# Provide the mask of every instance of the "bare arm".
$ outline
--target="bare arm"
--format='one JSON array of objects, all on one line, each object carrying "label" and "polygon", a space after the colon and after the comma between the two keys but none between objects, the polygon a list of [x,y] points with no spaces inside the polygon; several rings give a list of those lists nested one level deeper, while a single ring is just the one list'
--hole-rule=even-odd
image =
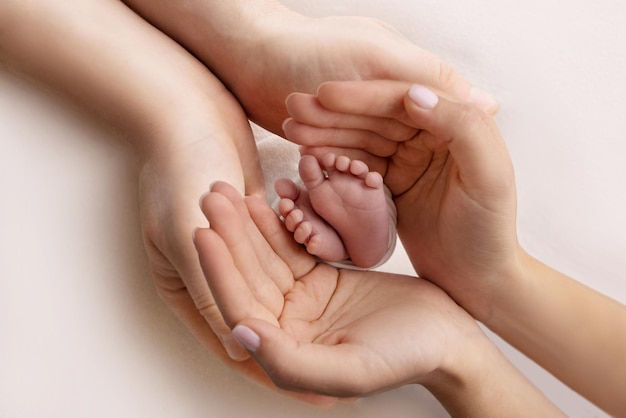
[{"label": "bare arm", "polygon": [[183,45],[210,68],[237,97],[251,119],[275,133],[282,135],[281,125],[287,114],[284,103],[288,94],[294,91],[314,93],[320,83],[330,80],[349,80],[374,78],[408,80],[428,85],[462,100],[468,100],[482,104],[487,111],[495,111],[497,105],[493,98],[475,89],[448,65],[435,56],[411,43],[393,28],[377,20],[363,17],[341,17],[309,18],[287,9],[275,0],[230,1],[202,0],[172,1],[166,0],[124,0],[131,7],[163,31]]},{"label": "bare arm", "polygon": [[3,2],[0,25],[3,34],[0,40],[0,58],[5,64],[67,96],[126,132],[136,149],[168,145],[175,138],[197,139],[206,129],[201,114],[209,107],[214,106],[206,95],[210,93],[221,95],[227,102],[228,93],[199,62],[195,60],[182,48],[148,24],[121,3],[96,0],[53,2],[8,0]]},{"label": "bare arm", "polygon": [[[466,308],[493,330],[572,388],[610,413],[623,416],[626,406],[623,390],[626,385],[626,307],[562,274],[529,256],[518,244],[515,226],[515,199],[512,169],[496,125],[492,119],[479,112],[443,100],[432,110],[421,108],[412,100],[405,100],[407,109],[412,118],[436,137],[434,144],[446,143],[459,172],[460,181],[465,187],[466,196],[471,197],[477,205],[472,208],[466,224],[457,229],[457,238],[467,247],[449,258],[453,264],[466,259],[456,266],[458,272],[452,277],[445,278],[437,274],[441,267],[429,266],[433,280],[441,283]],[[407,238],[415,265],[420,266],[425,255],[417,237]],[[449,184],[455,184],[455,179],[450,177]]]},{"label": "bare arm", "polygon": [[525,254],[521,254],[521,269],[510,276],[502,278],[502,285],[493,297],[494,305],[492,313],[485,322],[489,327],[578,392],[616,416],[624,416],[626,409],[626,400],[623,395],[626,382],[626,307],[616,301],[589,288]]},{"label": "bare arm", "polygon": [[[321,87],[317,97],[293,94],[287,102],[293,117],[284,127],[289,138],[302,145],[320,144],[330,146],[363,147],[363,138],[375,138],[364,157],[372,159],[370,166],[380,167],[386,182],[395,194],[399,217],[399,234],[418,274],[441,286],[466,310],[575,390],[612,414],[623,415],[626,408],[623,393],[626,381],[626,307],[535,260],[520,247],[517,237],[516,220],[517,201],[513,168],[506,146],[494,121],[475,107],[438,97],[424,87],[386,81],[354,83],[329,83]],[[398,143],[391,158],[375,158],[371,156],[391,154]],[[364,114],[377,117],[370,121]]]},{"label": "bare arm", "polygon": [[450,380],[442,380],[432,384],[425,385],[428,389],[444,406],[453,417],[527,417],[531,416],[554,417],[564,417],[565,415],[548,399],[495,347],[491,341],[486,342],[473,353],[471,348],[464,352],[465,357],[461,360],[454,374],[448,376]]},{"label": "bare arm", "polygon": [[102,118],[126,136],[139,161],[139,203],[146,250],[159,293],[165,301],[192,330],[197,338],[217,354],[221,351],[211,329],[222,339],[233,357],[246,357],[245,352],[232,339],[216,308],[199,266],[191,238],[193,229],[205,222],[196,201],[215,180],[229,181],[242,191],[246,188],[249,193],[262,193],[263,185],[254,142],[244,113],[227,89],[196,59],[176,43],[139,17],[121,2],[104,0],[71,0],[59,2],[6,0],[0,4],[0,59],[2,63],[69,98],[77,105]]},{"label": "bare arm", "polygon": [[278,386],[289,390],[308,391],[336,396],[363,396],[405,384],[422,384],[436,396],[453,416],[466,417],[559,417],[563,416],[502,354],[479,328],[475,320],[438,287],[423,279],[372,271],[339,270],[324,264],[319,264],[292,240],[289,233],[267,203],[254,198],[243,199],[229,184],[217,183],[203,200],[202,207],[212,227],[196,231],[195,241],[204,271],[227,323],[234,328],[233,334],[242,342]]}]

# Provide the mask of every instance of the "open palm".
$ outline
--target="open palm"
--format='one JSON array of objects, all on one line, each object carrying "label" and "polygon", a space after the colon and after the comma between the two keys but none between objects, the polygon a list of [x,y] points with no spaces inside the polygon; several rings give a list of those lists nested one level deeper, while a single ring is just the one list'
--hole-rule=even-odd
[{"label": "open palm", "polygon": [[197,230],[196,242],[202,266],[219,307],[228,325],[251,328],[260,338],[260,345],[250,348],[255,358],[279,387],[297,390],[310,390],[334,396],[349,396],[362,395],[412,382],[427,383],[458,351],[459,341],[481,335],[475,321],[442,291],[427,281],[413,277],[370,271],[341,270],[319,263],[295,242],[269,206],[257,198],[242,198],[231,186],[219,182],[205,198],[202,206],[212,228]]},{"label": "open palm", "polygon": [[[488,307],[489,293],[503,274],[499,266],[509,265],[518,248],[515,221],[516,197],[513,170],[508,152],[495,124],[487,114],[470,105],[440,98],[437,107],[431,111],[420,110],[407,96],[411,83],[389,81],[326,83],[320,87],[317,95],[293,94],[286,103],[293,118],[284,125],[288,139],[308,147],[303,152],[317,155],[327,153],[330,146],[334,152],[363,160],[373,169],[381,173],[394,198],[398,213],[398,232],[419,276],[427,278],[443,288],[480,320]],[[480,301],[483,306],[474,306]]]}]

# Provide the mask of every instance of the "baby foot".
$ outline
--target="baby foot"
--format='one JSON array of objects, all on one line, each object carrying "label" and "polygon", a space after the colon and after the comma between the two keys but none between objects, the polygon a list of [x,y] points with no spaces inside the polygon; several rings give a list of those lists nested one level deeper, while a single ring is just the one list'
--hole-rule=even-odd
[{"label": "baby foot", "polygon": [[305,245],[309,253],[327,261],[341,261],[348,258],[348,254],[340,236],[325,220],[316,213],[311,204],[307,189],[299,186],[289,179],[281,178],[275,182],[275,190],[281,198],[278,209],[280,213],[284,218],[284,222],[287,229],[294,234],[294,239],[299,243]]},{"label": "baby foot", "polygon": [[365,163],[330,153],[323,156],[320,163],[315,157],[308,155],[303,156],[299,165],[300,175],[305,186],[302,190],[292,183],[288,191],[285,182],[276,191],[282,198],[280,210],[288,229],[293,232],[295,240],[306,245],[309,252],[325,260],[334,261],[345,259],[346,253],[356,266],[367,268],[377,264],[386,253],[389,243],[389,221],[388,208],[380,174],[370,171]]}]

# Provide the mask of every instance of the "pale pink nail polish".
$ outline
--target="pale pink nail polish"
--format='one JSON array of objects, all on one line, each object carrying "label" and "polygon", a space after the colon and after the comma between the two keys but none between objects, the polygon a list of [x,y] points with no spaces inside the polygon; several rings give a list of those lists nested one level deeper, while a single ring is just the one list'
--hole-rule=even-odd
[{"label": "pale pink nail polish", "polygon": [[429,89],[423,86],[415,84],[409,90],[408,94],[410,99],[417,105],[422,108],[427,109],[433,109],[437,104],[439,100],[438,96]]},{"label": "pale pink nail polish", "polygon": [[252,330],[248,327],[243,325],[238,325],[232,329],[232,334],[236,340],[244,346],[248,351],[255,352],[259,348],[260,344],[260,337]]}]

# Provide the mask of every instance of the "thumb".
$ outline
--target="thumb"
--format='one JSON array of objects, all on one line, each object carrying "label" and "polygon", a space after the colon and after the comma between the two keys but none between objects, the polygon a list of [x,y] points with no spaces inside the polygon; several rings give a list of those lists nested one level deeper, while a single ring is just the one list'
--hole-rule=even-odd
[{"label": "thumb", "polygon": [[413,85],[406,94],[404,102],[406,112],[417,128],[423,131],[421,135],[426,145],[434,149],[445,146],[459,168],[459,176],[466,186],[503,186],[510,187],[513,176],[512,164],[508,151],[495,122],[490,116],[476,106],[462,102],[457,102],[438,96],[430,90],[420,85]]},{"label": "thumb", "polygon": [[[396,80],[407,80],[430,86],[445,95],[467,103],[471,103],[485,112],[492,115],[496,114],[499,106],[496,98],[491,94],[475,86],[461,75],[454,67],[434,54],[412,45],[413,53],[408,55],[403,51],[402,56],[397,58],[400,64],[393,69]],[[396,49],[396,53],[401,51]]]},{"label": "thumb", "polygon": [[369,383],[374,377],[368,374],[368,369],[361,360],[356,347],[348,344],[327,345],[315,343],[299,342],[287,332],[267,322],[257,319],[246,319],[233,328],[232,334],[251,354],[277,386],[282,389],[301,392],[313,392],[332,396],[349,397],[364,395],[370,392]]}]

